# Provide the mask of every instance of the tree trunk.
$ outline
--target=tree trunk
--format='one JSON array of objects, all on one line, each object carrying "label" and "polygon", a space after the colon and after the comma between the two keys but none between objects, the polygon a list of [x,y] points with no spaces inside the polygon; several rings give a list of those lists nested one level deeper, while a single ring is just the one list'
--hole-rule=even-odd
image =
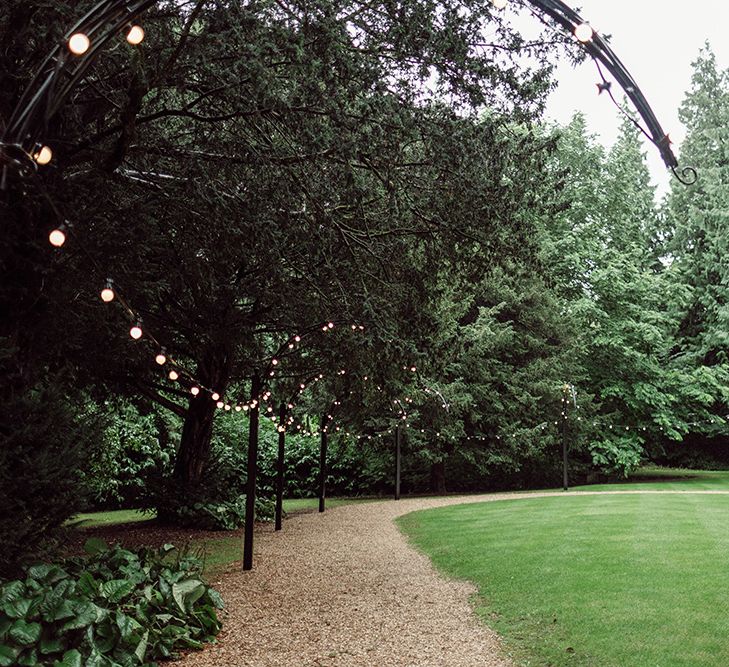
[{"label": "tree trunk", "polygon": [[[201,391],[199,395],[190,399],[175,463],[174,477],[183,489],[201,482],[204,469],[210,455],[212,430],[216,407],[216,403],[207,392]],[[202,383],[216,391],[223,396],[228,382],[230,370],[230,357],[224,349],[217,349],[207,353],[205,360],[198,365],[197,376]]]},{"label": "tree trunk", "polygon": [[445,461],[441,460],[432,464],[430,477],[431,489],[434,493],[441,495],[446,494],[445,473]]}]

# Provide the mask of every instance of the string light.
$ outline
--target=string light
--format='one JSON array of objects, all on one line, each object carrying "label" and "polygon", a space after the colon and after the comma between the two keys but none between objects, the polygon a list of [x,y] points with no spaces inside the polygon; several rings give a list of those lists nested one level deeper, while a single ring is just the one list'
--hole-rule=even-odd
[{"label": "string light", "polygon": [[168,376],[170,380],[175,381],[179,378],[179,374],[174,369],[169,372]]},{"label": "string light", "polygon": [[222,409],[224,407],[224,403],[221,401],[217,401],[216,405],[218,409]]},{"label": "string light", "polygon": [[46,145],[44,145],[33,155],[33,159],[41,166],[46,165],[52,160],[53,154],[51,148]]},{"label": "string light", "polygon": [[192,386],[190,389],[190,393],[194,396],[196,396],[200,393],[200,389],[196,386]]},{"label": "string light", "polygon": [[129,44],[135,46],[140,44],[144,40],[145,34],[144,30],[141,26],[137,25],[133,25],[129,30],[126,36],[126,39]]},{"label": "string light", "polygon": [[111,279],[107,279],[106,285],[101,291],[100,296],[102,300],[106,303],[110,302],[114,299],[115,295]]},{"label": "string light", "polygon": [[505,9],[508,3],[508,0],[491,0],[492,4],[495,8],[500,10]]},{"label": "string light", "polygon": [[134,340],[138,340],[142,337],[143,333],[141,326],[141,321],[137,320],[137,321],[130,329],[129,334]]},{"label": "string light", "polygon": [[75,55],[82,55],[87,52],[90,47],[90,39],[83,33],[78,33],[72,34],[67,43],[69,51]]},{"label": "string light", "polygon": [[217,401],[220,399],[220,395],[216,392],[213,392],[211,396],[212,400]]},{"label": "string light", "polygon": [[592,26],[589,23],[585,22],[575,27],[574,32],[575,37],[582,43],[586,43],[592,40],[594,33]]},{"label": "string light", "polygon": [[161,366],[165,364],[167,360],[166,356],[165,355],[165,350],[166,349],[162,348],[155,358],[156,363]]},{"label": "string light", "polygon": [[51,231],[48,238],[50,243],[55,247],[59,248],[63,246],[66,240],[65,225],[62,225],[57,228]]}]

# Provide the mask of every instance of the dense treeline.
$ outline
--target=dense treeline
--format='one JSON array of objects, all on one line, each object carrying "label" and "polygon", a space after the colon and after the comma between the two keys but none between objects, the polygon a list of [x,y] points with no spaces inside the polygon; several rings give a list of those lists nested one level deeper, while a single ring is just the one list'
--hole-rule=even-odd
[{"label": "dense treeline", "polygon": [[[142,49],[110,48],[48,131],[57,159],[33,184],[13,180],[1,203],[6,242],[0,251],[2,369],[0,501],[5,509],[8,564],[81,507],[142,506],[178,523],[235,526],[242,511],[245,418],[241,413],[218,411],[207,393],[192,398],[186,385],[167,382],[146,342],[130,340],[124,312],[97,299],[109,275],[169,354],[192,370],[197,380],[234,402],[250,398],[252,378],[264,375],[278,350],[282,372],[269,382],[272,408],[295,397],[302,430],[314,430],[332,412],[332,489],[342,493],[386,493],[391,483],[393,427],[405,422],[406,491],[492,488],[552,483],[558,475],[563,386],[575,385],[577,405],[567,408],[574,475],[623,475],[645,459],[686,462],[685,454],[721,460],[727,396],[726,234],[722,233],[728,84],[708,50],[696,63],[694,83],[682,111],[689,132],[681,153],[702,175],[695,186],[675,185],[664,203],[656,204],[637,131],[626,121],[617,144],[607,152],[588,134],[580,116],[565,128],[546,127],[540,118],[556,44],[553,32],[527,46],[486,1],[470,3],[251,2],[205,2],[161,2],[149,17]],[[0,118],[6,119],[47,46],[79,10],[74,3],[12,2],[0,22],[4,51],[0,56]],[[287,463],[288,492],[311,494],[317,475],[316,439],[291,433]],[[73,223],[73,237],[62,251],[51,254],[44,237],[56,223],[49,201]],[[275,428],[267,421],[263,430],[262,490],[271,490]],[[493,47],[473,48],[485,24],[494,32]],[[527,72],[511,60],[528,51],[537,65]],[[297,387],[320,374],[323,378],[303,394]],[[306,336],[305,346],[286,347],[296,333]],[[324,336],[319,325],[330,320],[338,325]]]}]

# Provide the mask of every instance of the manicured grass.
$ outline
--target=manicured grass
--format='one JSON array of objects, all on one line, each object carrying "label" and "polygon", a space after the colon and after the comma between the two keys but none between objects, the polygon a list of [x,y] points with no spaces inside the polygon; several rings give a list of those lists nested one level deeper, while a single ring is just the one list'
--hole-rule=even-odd
[{"label": "manicured grass", "polygon": [[146,513],[139,510],[130,509],[128,510],[119,510],[88,513],[82,513],[74,517],[67,522],[69,526],[87,528],[116,525],[135,522],[149,521],[155,518],[155,515],[151,513]]},{"label": "manicured grass", "polygon": [[[507,649],[523,665],[603,667],[726,667],[729,659],[729,495],[612,495],[535,498],[450,507],[414,513],[400,519],[401,526],[417,545],[447,574],[475,582],[481,591],[476,602],[477,612],[504,637]],[[698,488],[708,483],[726,484],[726,472],[700,480],[671,482],[660,488]]]},{"label": "manicured grass", "polygon": [[624,490],[679,490],[683,491],[706,490],[729,490],[729,471],[703,471],[668,468],[645,467],[639,469],[623,482],[575,487],[571,490],[581,491]]}]

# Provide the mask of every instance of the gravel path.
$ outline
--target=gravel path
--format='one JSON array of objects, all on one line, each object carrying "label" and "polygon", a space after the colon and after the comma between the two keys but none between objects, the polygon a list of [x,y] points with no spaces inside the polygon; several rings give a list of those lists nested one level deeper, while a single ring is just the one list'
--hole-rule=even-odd
[{"label": "gravel path", "polygon": [[414,510],[457,504],[565,494],[561,493],[529,493],[400,500],[345,505],[319,513],[297,515],[285,521],[283,531],[276,533],[267,525],[256,532],[254,570],[243,574],[235,565],[216,585],[226,600],[228,613],[219,642],[176,663],[182,667],[424,667],[507,667],[511,664],[501,651],[498,636],[476,618],[468,599],[476,590],[471,584],[448,580],[436,572],[428,559],[411,547],[392,520]]}]

